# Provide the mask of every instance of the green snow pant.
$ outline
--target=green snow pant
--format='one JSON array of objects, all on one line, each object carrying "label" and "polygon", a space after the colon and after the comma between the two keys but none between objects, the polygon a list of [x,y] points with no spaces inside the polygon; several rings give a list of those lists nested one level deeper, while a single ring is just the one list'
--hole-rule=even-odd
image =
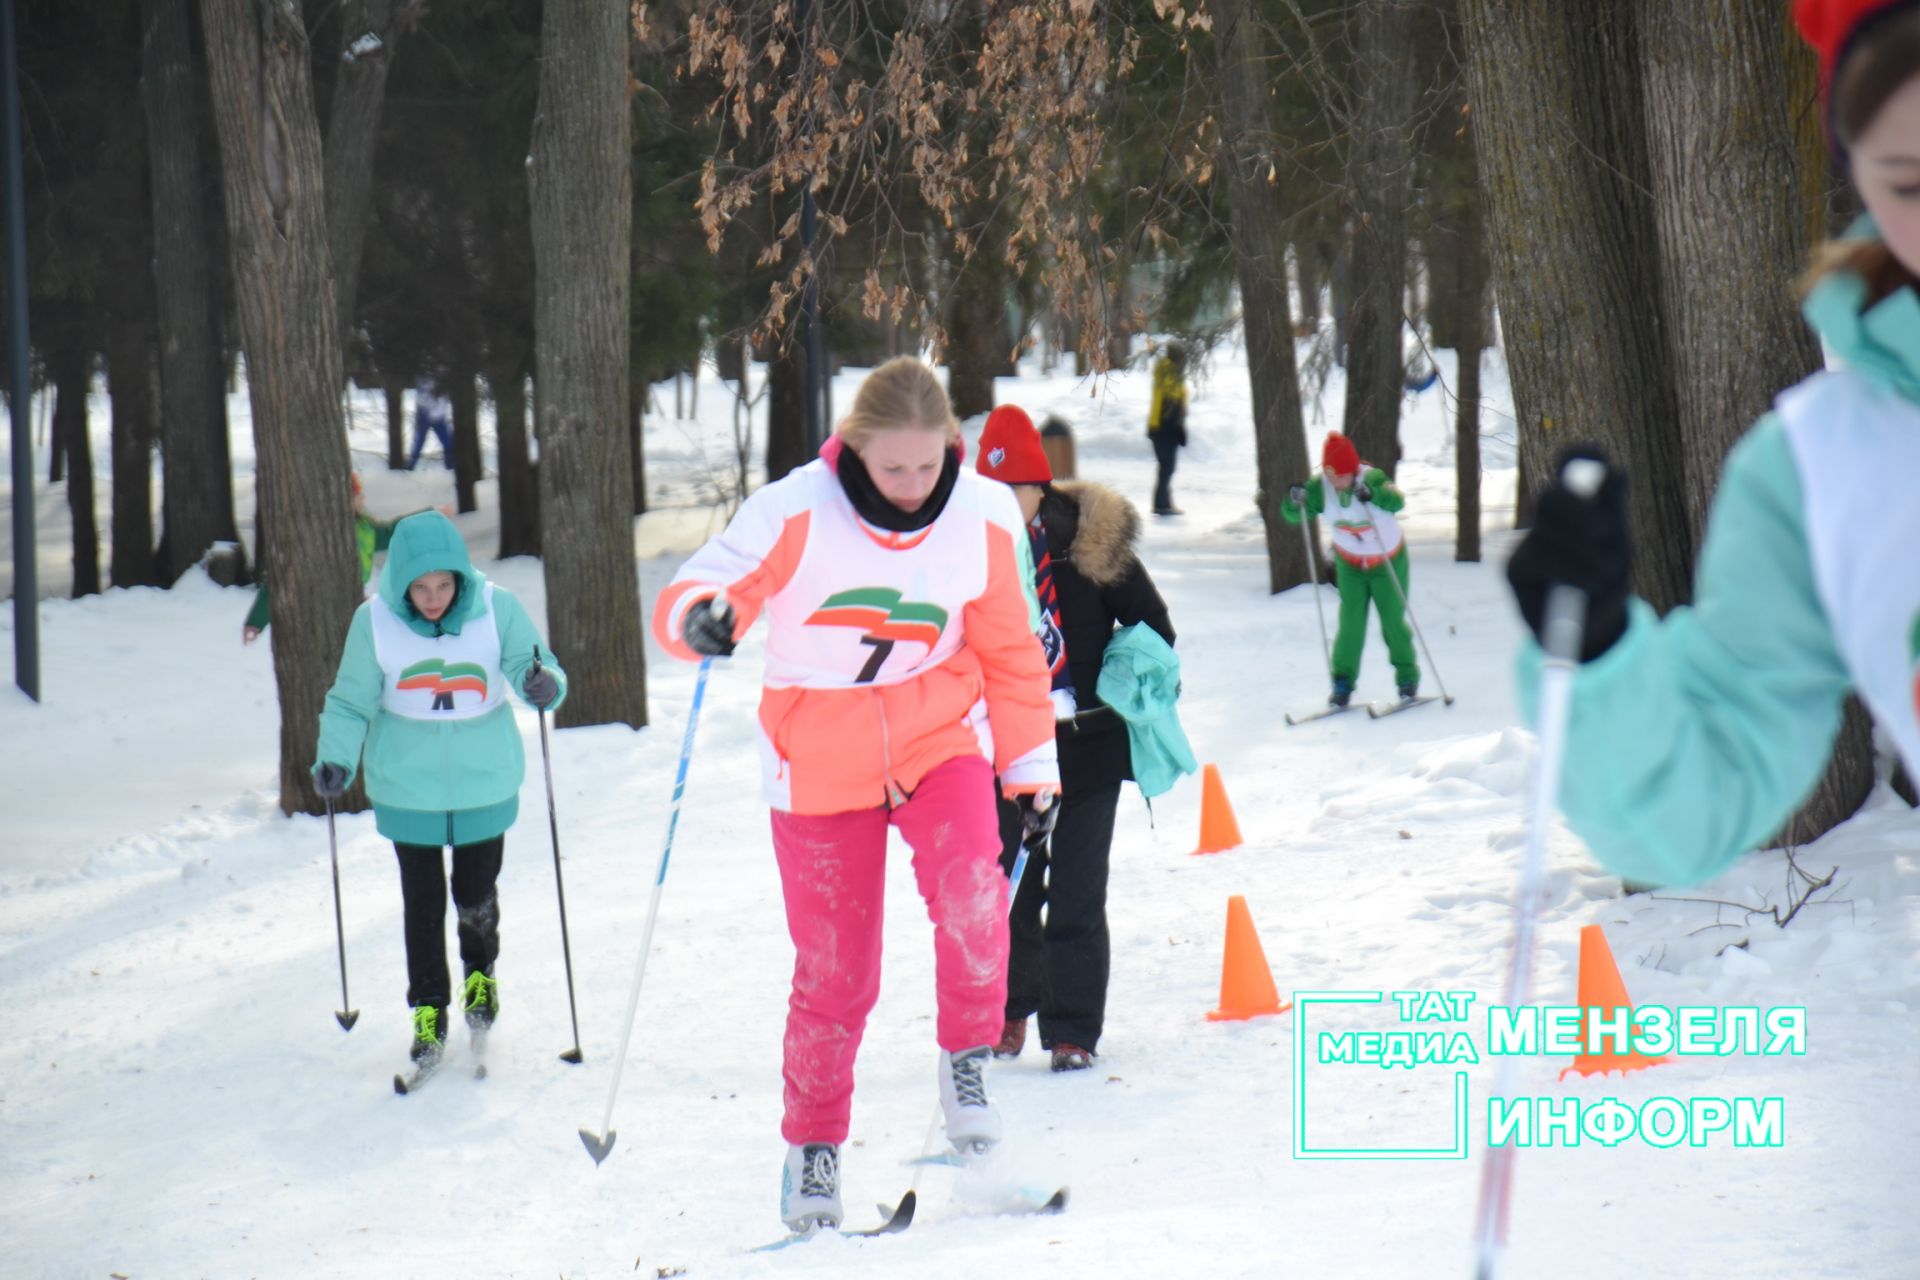
[{"label": "green snow pant", "polygon": [[1400,585],[1398,594],[1387,578],[1388,565],[1380,565],[1362,570],[1336,557],[1335,577],[1340,599],[1338,629],[1332,652],[1332,677],[1352,683],[1357,680],[1365,637],[1369,599],[1378,608],[1382,635],[1388,647],[1398,687],[1416,686],[1421,678],[1414,645],[1401,600],[1408,584],[1408,556],[1404,546],[1391,557],[1390,566]]}]

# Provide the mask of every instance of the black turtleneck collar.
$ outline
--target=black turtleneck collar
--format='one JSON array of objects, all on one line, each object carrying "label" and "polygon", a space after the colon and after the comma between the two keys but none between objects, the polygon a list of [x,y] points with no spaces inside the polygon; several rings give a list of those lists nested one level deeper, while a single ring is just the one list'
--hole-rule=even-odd
[{"label": "black turtleneck collar", "polygon": [[902,511],[880,493],[858,453],[850,447],[842,447],[837,461],[836,472],[843,490],[859,516],[876,527],[894,533],[910,533],[926,528],[938,518],[951,495],[959,474],[960,456],[958,449],[947,448],[938,481],[927,499],[913,512]]}]

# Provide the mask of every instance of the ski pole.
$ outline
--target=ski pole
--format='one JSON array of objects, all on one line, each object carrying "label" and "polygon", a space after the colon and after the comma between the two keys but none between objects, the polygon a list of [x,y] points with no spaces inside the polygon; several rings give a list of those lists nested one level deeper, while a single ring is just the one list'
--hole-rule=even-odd
[{"label": "ski pole", "polygon": [[[1574,673],[1581,649],[1588,602],[1583,592],[1571,586],[1554,585],[1547,595],[1543,633],[1543,659],[1539,698],[1539,750],[1529,782],[1528,829],[1514,909],[1514,934],[1504,988],[1504,1006],[1512,1010],[1526,1004],[1530,995],[1537,915],[1544,894],[1546,845],[1557,802],[1572,699]],[[1476,1280],[1494,1280],[1506,1235],[1514,1154],[1512,1144],[1487,1148],[1476,1211]],[[1593,459],[1573,459],[1563,468],[1562,481],[1578,496],[1590,499],[1605,478],[1605,465]],[[1513,1056],[1501,1056],[1489,1102],[1512,1094],[1516,1069]]]},{"label": "ski pole", "polygon": [[1324,617],[1324,605],[1319,595],[1315,553],[1308,527],[1311,518],[1303,501],[1301,505],[1301,517],[1300,524],[1305,554],[1323,649],[1323,656],[1330,677],[1332,672],[1330,645]]},{"label": "ski pole", "polygon": [[358,1011],[351,1009],[348,994],[347,972],[344,948],[344,930],[342,914],[333,799],[327,796],[326,803],[330,857],[336,924],[336,934],[342,989],[342,1009],[334,1015],[344,1031],[350,1031],[359,1017]]},{"label": "ski pole", "polygon": [[[557,825],[557,818],[545,707],[537,709],[550,823],[550,836],[552,845],[570,1015],[574,1040],[573,1047],[559,1055],[562,1061],[578,1065],[583,1059],[580,1043],[563,880]],[[534,646],[532,674],[538,674],[542,669],[539,645]]]},{"label": "ski pole", "polygon": [[1379,534],[1375,511],[1370,501],[1363,501],[1362,505],[1366,508],[1377,545],[1381,551],[1386,575],[1401,606],[1410,621],[1423,654],[1443,697],[1444,705],[1451,706],[1455,699],[1447,691],[1437,665],[1433,659],[1407,595],[1392,564],[1392,557],[1387,555],[1383,537]]},{"label": "ski pole", "polygon": [[699,716],[713,658],[709,655],[701,660],[684,733],[671,800],[669,816],[662,851],[643,929],[600,1134],[581,1128],[578,1135],[597,1165],[603,1162],[612,1149],[617,1136],[612,1127],[612,1119],[631,1036],[639,997],[668,867]]}]

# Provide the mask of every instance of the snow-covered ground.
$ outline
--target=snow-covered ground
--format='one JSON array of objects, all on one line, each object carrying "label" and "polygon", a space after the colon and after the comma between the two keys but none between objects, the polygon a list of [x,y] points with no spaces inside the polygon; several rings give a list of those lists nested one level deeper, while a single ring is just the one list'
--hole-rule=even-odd
[{"label": "snow-covered ground", "polygon": [[[755,775],[756,634],[713,678],[607,1162],[596,1169],[575,1134],[599,1125],[694,671],[649,651],[653,728],[568,730],[552,745],[586,1064],[558,1062],[570,1040],[541,770],[530,767],[503,877],[502,1015],[483,1084],[456,1070],[413,1099],[389,1090],[407,1040],[396,867],[369,814],[340,821],[339,851],[356,1030],[342,1035],[325,822],[275,809],[277,718],[268,650],[238,640],[249,593],[206,582],[43,603],[44,703],[0,693],[0,1231],[6,1276],[983,1276],[1465,1276],[1481,1143],[1470,1161],[1295,1160],[1293,1016],[1214,1024],[1227,896],[1246,895],[1281,991],[1453,989],[1499,999],[1530,737],[1518,729],[1508,670],[1520,629],[1499,575],[1513,481],[1504,371],[1489,358],[1487,564],[1452,562],[1453,466],[1441,389],[1409,398],[1405,433],[1415,608],[1456,706],[1282,728],[1326,693],[1311,592],[1266,595],[1243,362],[1226,350],[1198,384],[1176,494],[1188,515],[1147,524],[1143,554],[1171,605],[1185,664],[1184,723],[1202,759],[1219,763],[1247,844],[1194,858],[1200,786],[1189,779],[1153,807],[1123,796],[1110,890],[1114,953],[1108,1027],[1095,1071],[1056,1077],[1034,1050],[990,1076],[1014,1135],[993,1172],[920,1171],[921,1218],[904,1236],[747,1254],[777,1234],[779,1044],[791,958]],[[1909,1203],[1919,1165],[1915,817],[1885,798],[1800,860],[1838,883],[1783,931],[1724,904],[1782,902],[1783,857],[1764,853],[1686,894],[1624,897],[1564,830],[1555,837],[1535,999],[1570,1004],[1580,926],[1604,924],[1630,990],[1642,1004],[1806,1006],[1805,1056],[1684,1058],[1639,1075],[1556,1082],[1563,1059],[1522,1059],[1522,1089],[1552,1098],[1783,1097],[1784,1146],[1532,1148],[1519,1155],[1510,1275],[1885,1276],[1912,1274],[1920,1232]],[[861,1056],[845,1195],[854,1226],[909,1185],[933,1106],[931,945],[904,855],[890,866],[886,980]],[[651,418],[646,442],[658,509],[635,525],[646,598],[720,517],[703,502],[726,467],[731,391],[708,375],[697,421]],[[1033,371],[999,396],[1076,424],[1081,471],[1144,501],[1152,485],[1142,372],[1094,385]],[[1308,1066],[1316,1141],[1447,1138],[1446,1073]],[[377,514],[447,500],[447,472],[386,473],[381,419],[364,397],[352,442]],[[543,616],[539,564],[493,561],[492,492],[461,521],[482,566]],[[1010,1185],[1073,1188],[1064,1217],[996,1221],[978,1208]],[[45,580],[57,592],[66,518],[57,489],[41,496]],[[244,514],[252,452],[243,397],[232,414]],[[1391,680],[1377,637],[1367,652],[1361,692],[1383,698]],[[1471,1069],[1475,1135],[1492,1066]],[[1339,417],[1337,374],[1309,439]],[[530,761],[539,757],[534,717],[520,711]]]}]

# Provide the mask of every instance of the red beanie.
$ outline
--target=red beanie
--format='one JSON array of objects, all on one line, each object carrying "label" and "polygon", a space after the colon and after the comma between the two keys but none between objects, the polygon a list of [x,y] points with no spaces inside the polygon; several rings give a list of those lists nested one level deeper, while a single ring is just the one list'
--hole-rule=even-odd
[{"label": "red beanie", "polygon": [[993,410],[987,418],[980,440],[976,467],[979,474],[1006,484],[1049,484],[1053,478],[1050,465],[1029,415],[1017,406],[1003,405]]},{"label": "red beanie", "polygon": [[1336,476],[1356,474],[1360,465],[1357,450],[1350,439],[1340,432],[1330,432],[1323,448],[1322,466]]},{"label": "red beanie", "polygon": [[1901,4],[1903,0],[1796,0],[1793,16],[1802,36],[1819,54],[1822,94],[1830,93],[1834,75],[1842,55],[1852,39],[1870,18]]}]

